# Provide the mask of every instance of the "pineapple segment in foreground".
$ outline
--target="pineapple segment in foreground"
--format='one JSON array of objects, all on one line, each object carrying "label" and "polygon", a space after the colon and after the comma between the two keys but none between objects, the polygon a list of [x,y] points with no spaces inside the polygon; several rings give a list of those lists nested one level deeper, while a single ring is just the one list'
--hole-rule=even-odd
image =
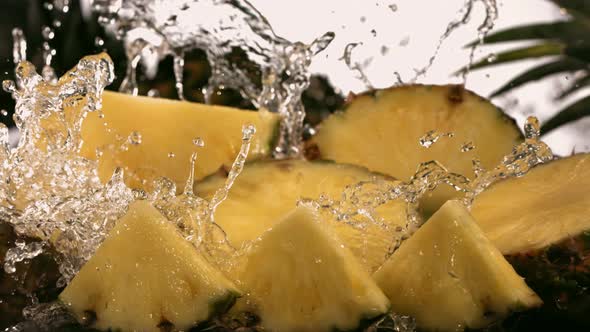
[{"label": "pineapple segment in foreground", "polygon": [[[264,161],[247,164],[233,186],[227,198],[217,209],[214,216],[215,220],[224,230],[233,246],[238,248],[257,238],[296,206],[297,201],[302,198],[318,199],[322,193],[333,199],[340,199],[346,186],[369,180],[375,177],[385,179],[380,175],[372,173],[361,167],[327,162],[309,162],[301,160],[286,160],[284,161]],[[402,200],[390,202],[378,208],[377,212],[388,220],[390,231],[373,224],[366,225],[362,229],[349,226],[332,218],[324,221],[329,224],[342,240],[354,253],[368,270],[372,271],[383,263],[393,242],[391,236],[396,226],[404,226],[407,221],[407,206]],[[216,174],[195,185],[195,193],[209,200],[217,189],[221,187],[226,179],[226,174]]]},{"label": "pineapple segment in foreground", "polygon": [[577,235],[590,229],[590,154],[579,154],[538,166],[522,177],[508,179],[493,185],[478,196],[473,203],[472,213],[479,225],[486,235],[503,254],[511,254],[539,249]]},{"label": "pineapple segment in foreground", "polygon": [[411,237],[404,243],[374,275],[374,279],[389,298],[394,312],[410,315],[416,318],[418,326],[426,330],[447,331],[460,331],[466,328],[481,328],[513,311],[517,311],[540,305],[541,301],[500,253],[484,235],[465,207],[459,201],[448,201]]},{"label": "pineapple segment in foreground", "polygon": [[239,293],[235,285],[204,259],[189,242],[184,239],[172,224],[147,202],[142,201],[133,203],[126,215],[119,221],[93,256],[83,267],[58,298],[82,321],[86,320],[92,327],[104,330],[139,331],[160,331],[162,327],[174,330],[185,330],[221,311],[226,310],[232,305]]},{"label": "pineapple segment in foreground", "polygon": [[344,246],[318,218],[314,211],[306,207],[298,207],[263,235],[246,253],[241,259],[235,272],[239,285],[249,295],[237,302],[237,308],[254,312],[260,316],[262,325],[270,331],[279,332],[303,332],[344,331],[356,329],[362,321],[374,318],[386,312],[389,305],[386,297],[348,249]]},{"label": "pineapple segment in foreground", "polygon": [[[449,171],[473,178],[472,159],[479,158],[482,166],[489,169],[498,165],[502,159],[521,139],[521,133],[513,121],[491,103],[460,86],[430,86],[412,85],[375,91],[355,97],[343,112],[332,115],[321,124],[318,134],[312,139],[319,149],[321,158],[364,166],[371,170],[390,175],[402,180],[408,180],[416,171],[420,163],[436,160],[443,164]],[[421,207],[426,215],[434,213],[445,201],[460,195],[446,185],[442,185],[422,201]],[[421,137],[433,130],[441,134],[453,133],[453,137],[441,137],[427,149],[419,144]],[[470,151],[462,152],[462,146],[469,143],[476,147]]]},{"label": "pineapple segment in foreground", "polygon": [[[184,188],[189,172],[191,154],[198,151],[198,160],[195,166],[195,179],[199,179],[214,172],[223,166],[231,166],[241,146],[243,125],[254,124],[257,130],[250,148],[249,159],[254,159],[269,155],[273,147],[273,143],[279,123],[279,116],[265,111],[256,112],[240,110],[227,107],[215,106],[172,100],[134,96],[111,92],[104,92],[102,112],[105,118],[100,118],[98,113],[90,113],[84,121],[82,133],[83,143],[81,154],[85,157],[96,160],[96,148],[103,149],[99,171],[101,179],[105,181],[109,179],[115,167],[122,166],[132,175],[131,184],[135,187],[143,187],[141,180],[150,180],[160,176],[164,176],[174,181],[179,189]],[[141,135],[133,139],[142,143],[135,145],[127,143],[128,148],[121,151],[120,147],[134,131]],[[192,143],[197,138],[204,140],[205,146],[201,148]]]}]

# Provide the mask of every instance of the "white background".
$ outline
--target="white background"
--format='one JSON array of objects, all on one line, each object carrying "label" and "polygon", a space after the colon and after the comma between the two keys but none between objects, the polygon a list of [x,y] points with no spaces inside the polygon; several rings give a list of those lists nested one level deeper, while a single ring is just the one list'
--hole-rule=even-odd
[{"label": "white background", "polygon": [[[356,78],[357,74],[349,70],[343,62],[338,60],[342,55],[346,44],[354,42],[363,42],[353,52],[352,61],[363,62],[372,57],[371,65],[365,71],[374,87],[385,87],[395,83],[394,71],[398,71],[404,79],[412,78],[413,68],[424,67],[434,52],[439,39],[450,22],[457,18],[465,0],[384,0],[380,1],[362,0],[250,0],[259,11],[266,16],[278,35],[293,41],[310,42],[327,31],[336,32],[336,38],[327,50],[317,56],[312,65],[312,72],[327,74],[331,81],[346,94],[348,91],[359,92],[366,89],[363,83]],[[451,75],[455,70],[468,63],[469,53],[463,46],[477,37],[477,27],[484,21],[484,5],[477,2],[470,22],[457,30],[444,42],[432,68],[419,82],[440,84],[461,82],[460,78]],[[527,85],[508,96],[493,100],[521,123],[532,112],[543,121],[563,105],[554,104],[552,99],[571,78],[564,75],[557,75],[551,80]],[[496,31],[510,26],[567,18],[547,0],[499,0],[499,17],[496,23]],[[522,63],[504,65],[471,73],[467,79],[467,88],[485,96],[537,61],[527,61]],[[575,147],[576,151],[590,150],[589,121],[581,121],[575,125],[559,129],[545,138],[558,154],[568,154]],[[519,42],[506,45],[486,47],[477,51],[476,58],[485,57],[495,51],[522,46]],[[380,54],[383,46],[390,50],[384,55]],[[390,10],[390,5],[398,6],[396,11]],[[586,139],[581,135],[586,131]]]}]

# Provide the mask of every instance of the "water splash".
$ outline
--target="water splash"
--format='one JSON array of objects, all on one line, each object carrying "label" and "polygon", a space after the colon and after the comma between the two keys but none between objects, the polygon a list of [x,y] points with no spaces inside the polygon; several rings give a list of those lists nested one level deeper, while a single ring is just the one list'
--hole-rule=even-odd
[{"label": "water splash", "polygon": [[127,73],[119,90],[133,94],[138,94],[136,72],[140,64],[149,72],[155,72],[159,61],[168,55],[173,57],[177,92],[180,99],[184,97],[183,74],[185,53],[198,48],[205,51],[211,67],[211,74],[208,84],[202,91],[206,102],[210,102],[212,94],[217,90],[234,89],[253,104],[281,114],[283,118],[279,139],[274,155],[278,158],[301,156],[301,133],[305,115],[300,96],[309,84],[309,67],[312,57],[327,47],[334,38],[334,33],[326,33],[309,44],[289,41],[276,35],[265,17],[246,1],[226,0],[170,0],[166,1],[152,0],[139,1],[123,0],[93,0],[93,8],[100,16],[100,22],[116,33],[125,45],[127,60]]},{"label": "water splash", "polygon": [[440,138],[445,137],[451,138],[454,137],[454,133],[450,132],[451,133],[439,133],[439,132],[435,130],[431,130],[427,132],[424,135],[419,138],[419,143],[422,147],[427,148],[429,148],[437,142],[438,142]]},{"label": "water splash", "polygon": [[[15,272],[15,263],[33,258],[49,247],[57,252],[61,276],[60,285],[65,285],[92,255],[115,223],[127,210],[130,203],[139,199],[149,199],[182,231],[198,250],[207,251],[219,242],[219,230],[213,219],[213,212],[224,199],[244,165],[255,129],[252,125],[244,127],[242,146],[230,171],[227,184],[216,193],[211,203],[192,194],[196,153],[191,160],[190,172],[183,195],[176,197],[174,185],[168,179],[159,179],[151,193],[131,189],[126,186],[122,169],[116,169],[108,183],[102,184],[98,176],[98,162],[80,157],[82,122],[88,113],[100,111],[103,90],[114,78],[112,61],[106,53],[84,57],[77,65],[58,80],[45,78],[37,73],[31,63],[23,61],[17,65],[16,74],[20,87],[9,81],[2,83],[16,100],[15,121],[21,135],[17,147],[10,150],[8,143],[8,129],[4,126],[0,128],[0,214],[4,220],[11,224],[17,234],[36,239],[29,243],[17,242],[4,259],[4,270],[9,273]],[[121,140],[120,149],[129,149],[142,144],[142,132],[136,131]],[[204,145],[203,139],[195,138],[196,147]]]},{"label": "water splash", "polygon": [[22,29],[18,28],[14,28],[12,31],[13,45],[13,61],[16,65],[22,61],[26,60],[27,46],[26,38]]},{"label": "water splash", "polygon": [[[416,212],[421,198],[441,185],[447,185],[457,191],[465,194],[464,201],[465,205],[470,208],[477,195],[493,184],[503,179],[522,176],[535,166],[550,161],[554,158],[550,148],[539,139],[539,121],[535,118],[530,116],[525,125],[525,140],[513,148],[510,154],[506,155],[498,166],[491,170],[487,171],[481,168],[478,161],[474,159],[474,165],[476,177],[471,180],[463,175],[447,171],[445,166],[434,160],[420,164],[415,174],[407,181],[387,180],[382,178],[361,182],[347,187],[339,198],[333,198],[323,195],[318,198],[306,198],[300,202],[312,207],[321,213],[331,215],[337,220],[353,227],[367,227],[371,225],[381,227],[384,235],[390,238],[390,244],[389,256],[393,253],[403,241],[412,235],[421,225],[423,221],[420,215]],[[406,203],[408,219],[406,225],[402,227],[389,225],[396,224],[387,221],[387,216],[380,215],[378,208],[394,200],[401,200]],[[437,141],[427,140],[429,145]],[[433,138],[437,135],[428,135]]]},{"label": "water splash", "polygon": [[357,78],[362,81],[367,89],[370,90],[374,89],[374,88],[365,72],[364,71],[363,66],[359,63],[352,60],[352,53],[356,47],[362,45],[362,43],[348,43],[345,47],[342,57],[338,59],[344,61],[349,70],[353,71],[357,73]]}]

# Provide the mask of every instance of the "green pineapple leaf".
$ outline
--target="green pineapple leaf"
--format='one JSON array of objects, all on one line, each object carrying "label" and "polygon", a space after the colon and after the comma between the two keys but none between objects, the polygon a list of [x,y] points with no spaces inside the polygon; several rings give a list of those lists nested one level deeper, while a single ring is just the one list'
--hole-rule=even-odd
[{"label": "green pineapple leaf", "polygon": [[551,75],[563,72],[569,72],[585,68],[586,64],[585,63],[575,59],[566,58],[563,58],[547,63],[542,64],[532,68],[519,75],[497,90],[492,93],[490,97],[495,97],[503,94],[513,89],[521,86],[525,84],[545,78]]},{"label": "green pineapple leaf", "polygon": [[590,116],[590,96],[588,96],[566,107],[555,115],[542,125],[541,130],[542,133],[545,134],[563,125],[580,119],[586,116]]},{"label": "green pineapple leaf", "polygon": [[[531,40],[555,40],[569,42],[586,38],[590,33],[590,26],[583,25],[573,21],[559,21],[561,22],[542,23],[510,28],[490,34],[483,39],[483,44],[493,44],[498,43]],[[466,45],[466,47],[472,47],[480,42],[477,40]]]},{"label": "green pineapple leaf", "polygon": [[[552,62],[538,65],[518,75],[492,93],[491,97],[499,96],[513,89],[534,81],[545,79],[554,74],[578,71],[582,72],[580,76],[554,99],[563,100],[586,87],[590,87],[590,42],[588,36],[590,36],[590,0],[549,0],[567,15],[565,21],[538,23],[505,29],[486,36],[481,42],[485,45],[512,42],[537,41],[535,45],[514,50],[508,50],[497,55],[494,59],[486,58],[481,60],[470,66],[463,67],[455,74],[464,72],[469,69],[480,69],[499,64],[553,56]],[[542,129],[542,134],[550,131],[560,126],[590,115],[590,95],[569,105],[545,123]],[[468,48],[476,45],[477,41],[467,44]]]},{"label": "green pineapple leaf", "polygon": [[459,74],[469,69],[473,70],[491,66],[506,63],[527,59],[539,58],[541,57],[559,55],[563,54],[565,47],[563,43],[551,41],[527,47],[511,50],[497,54],[492,60],[487,58],[479,61],[470,66],[471,67],[466,66],[458,70],[455,74]]},{"label": "green pineapple leaf", "polygon": [[576,92],[580,90],[589,86],[590,86],[590,74],[585,74],[585,75],[577,79],[566,89],[559,94],[556,98],[558,100],[562,100]]}]

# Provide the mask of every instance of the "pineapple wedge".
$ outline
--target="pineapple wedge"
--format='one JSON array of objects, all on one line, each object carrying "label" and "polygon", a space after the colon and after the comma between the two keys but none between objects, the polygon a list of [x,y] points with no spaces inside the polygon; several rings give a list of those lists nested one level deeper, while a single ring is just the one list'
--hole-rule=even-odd
[{"label": "pineapple wedge", "polygon": [[411,237],[404,243],[374,275],[374,279],[389,298],[394,312],[414,316],[420,329],[436,331],[461,331],[467,328],[482,328],[514,311],[518,311],[540,305],[541,301],[499,252],[483,234],[465,207],[459,201],[448,201]]},{"label": "pineapple wedge", "polygon": [[355,329],[365,320],[374,318],[386,312],[389,306],[387,298],[352,254],[331,232],[311,209],[304,207],[298,207],[267,232],[248,250],[233,274],[237,277],[239,286],[249,294],[236,305],[239,309],[254,312],[260,316],[262,325],[270,331],[279,332],[313,332],[346,331]]},{"label": "pineapple wedge", "polygon": [[228,309],[234,302],[240,293],[233,283],[224,277],[222,273],[208,263],[157,210],[145,201],[138,201],[131,206],[128,213],[117,223],[101,246],[60,295],[60,299],[75,315],[84,324],[101,330],[159,332],[163,330],[186,330],[209,318],[215,314]]},{"label": "pineapple wedge", "polygon": [[585,231],[590,231],[590,154],[579,154],[538,166],[522,177],[505,180],[493,185],[478,196],[474,202],[472,212],[479,225],[489,239],[506,255],[526,252],[544,248],[563,240],[579,235]]},{"label": "pineapple wedge", "polygon": [[[401,180],[408,180],[416,171],[420,163],[435,160],[443,164],[449,171],[472,177],[472,159],[479,158],[482,166],[489,169],[499,164],[502,159],[522,138],[520,131],[513,121],[487,100],[459,86],[433,86],[411,85],[374,91],[355,97],[343,112],[334,114],[320,124],[319,132],[313,139],[313,144],[318,145],[320,158],[364,166],[370,170],[390,175]],[[460,195],[449,187],[443,185],[422,200],[421,208],[425,215],[432,215],[445,201]],[[428,148],[421,146],[419,141],[427,132],[435,130],[440,134],[453,133],[453,137],[441,137]],[[462,146],[470,142],[475,148],[464,153]]]},{"label": "pineapple wedge", "polygon": [[[361,167],[327,162],[309,162],[301,160],[286,160],[284,161],[261,161],[247,164],[233,186],[227,198],[217,209],[214,216],[216,223],[222,226],[233,246],[238,248],[257,238],[295,207],[299,199],[304,198],[318,199],[322,193],[333,199],[340,199],[345,187],[376,178],[385,178],[381,175],[372,173]],[[389,222],[389,232],[378,226],[369,224],[362,229],[349,226],[332,218],[325,220],[367,269],[372,272],[384,262],[392,244],[393,229],[397,226],[404,226],[407,221],[407,208],[403,201],[393,201],[378,208],[377,212]],[[195,185],[195,192],[205,198],[210,199],[217,189],[221,187],[226,179],[226,174],[216,174]]]},{"label": "pineapple wedge", "polygon": [[[103,181],[108,180],[116,167],[122,167],[127,171],[129,183],[134,187],[145,188],[155,177],[164,176],[174,181],[179,189],[184,188],[189,171],[191,154],[196,151],[199,158],[195,166],[195,179],[199,179],[216,171],[223,166],[231,166],[240,148],[242,140],[242,125],[253,124],[257,130],[251,145],[249,156],[250,160],[269,155],[272,150],[279,123],[278,115],[266,111],[254,112],[219,106],[215,106],[171,100],[128,95],[105,91],[103,97],[102,118],[96,113],[90,113],[83,122],[82,133],[83,143],[81,153],[85,158],[96,159],[96,148],[102,149],[103,154],[100,160],[99,175]],[[135,145],[127,143],[127,149],[119,149],[135,131],[140,134],[134,139],[142,143]],[[193,141],[200,137],[206,145],[202,148],[196,147]]]}]

